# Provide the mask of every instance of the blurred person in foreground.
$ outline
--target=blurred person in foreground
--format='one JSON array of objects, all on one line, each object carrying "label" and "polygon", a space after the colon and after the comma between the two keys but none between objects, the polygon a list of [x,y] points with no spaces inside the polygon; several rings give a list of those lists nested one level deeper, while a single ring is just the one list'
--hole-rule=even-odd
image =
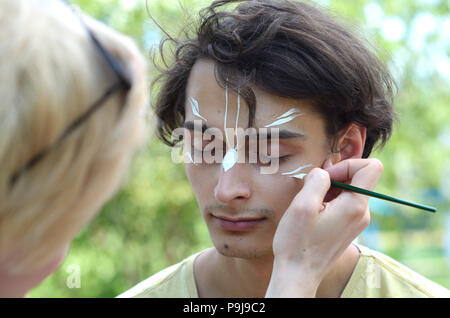
[{"label": "blurred person in foreground", "polygon": [[98,22],[73,10],[68,4],[58,0],[1,0],[0,5],[0,137],[0,297],[21,297],[59,267],[68,250],[70,242],[83,226],[97,214],[102,206],[119,188],[134,152],[142,145],[148,132],[146,116],[149,104],[145,61],[133,41]]},{"label": "blurred person in foreground", "polygon": [[[157,116],[159,137],[168,145],[175,146],[182,137],[185,144],[185,168],[213,243],[214,247],[199,252],[155,274],[118,297],[440,297],[449,295],[447,290],[385,255],[353,242],[370,221],[367,196],[330,189],[330,179],[347,183],[370,190],[374,188],[383,170],[382,162],[368,157],[376,143],[383,145],[390,137],[395,114],[392,105],[394,83],[388,70],[366,43],[324,9],[306,3],[294,1],[251,0],[247,1],[215,1],[200,13],[199,26],[183,40],[171,39],[176,45],[175,54],[163,61],[173,60],[162,72],[158,82],[159,94],[154,102]],[[264,128],[279,128],[265,141],[278,146],[275,153],[263,153],[269,160],[262,159],[261,149],[242,142],[260,138]],[[273,174],[261,172],[275,161],[278,168]],[[254,127],[253,134],[239,135],[239,127],[244,131]],[[181,127],[185,128],[182,136],[176,131]],[[231,2],[233,9],[225,8]]]}]

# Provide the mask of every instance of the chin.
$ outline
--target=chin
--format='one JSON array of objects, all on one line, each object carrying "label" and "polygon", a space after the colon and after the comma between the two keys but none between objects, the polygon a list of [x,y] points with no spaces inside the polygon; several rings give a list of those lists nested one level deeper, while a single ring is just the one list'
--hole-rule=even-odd
[{"label": "chin", "polygon": [[269,256],[273,257],[272,244],[268,245],[266,244],[262,245],[261,241],[257,242],[249,242],[250,239],[236,236],[234,237],[222,237],[215,239],[213,237],[213,243],[217,252],[224,256],[229,257],[247,259],[255,259]]}]

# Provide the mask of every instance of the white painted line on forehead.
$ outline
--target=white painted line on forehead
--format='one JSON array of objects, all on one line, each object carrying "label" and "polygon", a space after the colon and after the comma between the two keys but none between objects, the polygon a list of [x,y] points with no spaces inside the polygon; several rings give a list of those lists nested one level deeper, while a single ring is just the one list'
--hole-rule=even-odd
[{"label": "white painted line on forehead", "polygon": [[293,108],[291,109],[285,113],[277,117],[277,120],[270,124],[263,126],[267,128],[284,124],[302,115],[303,115],[297,108]]},{"label": "white painted line on forehead", "polygon": [[228,78],[227,80],[225,91],[226,96],[224,125],[224,129],[226,138],[227,147],[227,151],[222,163],[222,166],[225,172],[232,168],[236,164],[238,160],[238,151],[237,153],[238,145],[238,141],[239,139],[237,135],[237,131],[240,112],[240,91],[238,87],[237,114],[235,124],[236,146],[232,149],[228,149],[229,145],[229,143],[226,124],[228,111]]},{"label": "white painted line on forehead", "polygon": [[199,109],[199,105],[197,100],[191,97],[189,99],[193,114],[198,117],[202,118],[202,119],[206,121],[208,120],[201,115],[200,116]]},{"label": "white painted line on forehead", "polygon": [[238,146],[239,139],[237,134],[238,128],[238,124],[240,113],[240,90],[238,87],[238,93],[237,108],[237,115],[235,124],[235,128],[236,144],[236,149],[239,149],[239,144]]},{"label": "white painted line on forehead", "polygon": [[227,80],[225,90],[225,106],[224,123],[224,130],[226,142],[226,147],[228,150],[229,144],[229,143],[226,124],[227,120],[228,108],[228,78]]}]

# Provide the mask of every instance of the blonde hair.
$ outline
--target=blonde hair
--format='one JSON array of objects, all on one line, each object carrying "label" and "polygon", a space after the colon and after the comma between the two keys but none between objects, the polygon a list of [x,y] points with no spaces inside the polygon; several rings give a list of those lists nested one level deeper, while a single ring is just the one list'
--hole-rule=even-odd
[{"label": "blonde hair", "polygon": [[117,81],[117,77],[93,44],[77,16],[65,5],[58,0],[2,0],[0,4],[0,152],[0,264],[5,261],[10,264],[14,273],[29,272],[43,267],[56,257],[64,247],[118,189],[124,176],[133,153],[145,140],[148,130],[145,117],[149,103],[147,93],[146,64],[134,43],[128,38],[85,16],[85,21],[107,51],[121,63],[131,81],[131,89],[117,91],[106,100],[104,105],[89,117],[59,145],[53,149],[36,165],[22,174],[11,188],[10,177],[34,155],[57,140],[65,129]]}]

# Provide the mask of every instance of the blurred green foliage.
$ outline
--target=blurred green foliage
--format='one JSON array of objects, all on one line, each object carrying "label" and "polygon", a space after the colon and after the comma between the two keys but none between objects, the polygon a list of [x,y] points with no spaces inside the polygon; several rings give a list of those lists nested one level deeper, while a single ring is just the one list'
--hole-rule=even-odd
[{"label": "blurred green foliage", "polygon": [[[371,156],[382,159],[385,169],[376,191],[439,207],[436,215],[371,200],[372,224],[361,234],[360,243],[374,246],[420,273],[446,287],[450,287],[449,217],[450,205],[450,114],[448,105],[450,101],[450,3],[446,0],[381,0],[377,1],[359,0],[323,0],[318,2],[340,14],[352,25],[357,25],[368,39],[379,46],[383,57],[391,68],[398,82],[398,92],[395,104],[400,120],[391,139],[383,151],[377,151]],[[136,156],[128,178],[120,192],[104,206],[100,214],[74,240],[67,258],[59,270],[30,292],[29,297],[114,297],[154,273],[212,244],[200,214],[193,192],[185,175],[183,165],[171,162],[170,149],[152,137],[147,147]],[[211,1],[187,0],[180,1],[171,0],[133,1],[106,0],[98,1],[78,0],[73,2],[79,5],[83,11],[135,39],[145,56],[149,57],[149,49],[157,47],[161,33],[148,16],[147,10],[171,34],[178,35],[185,24],[190,23],[200,9]],[[68,288],[66,282],[70,273],[66,271],[71,264],[79,264],[81,271],[81,288]],[[156,75],[151,67],[151,76]]]}]

